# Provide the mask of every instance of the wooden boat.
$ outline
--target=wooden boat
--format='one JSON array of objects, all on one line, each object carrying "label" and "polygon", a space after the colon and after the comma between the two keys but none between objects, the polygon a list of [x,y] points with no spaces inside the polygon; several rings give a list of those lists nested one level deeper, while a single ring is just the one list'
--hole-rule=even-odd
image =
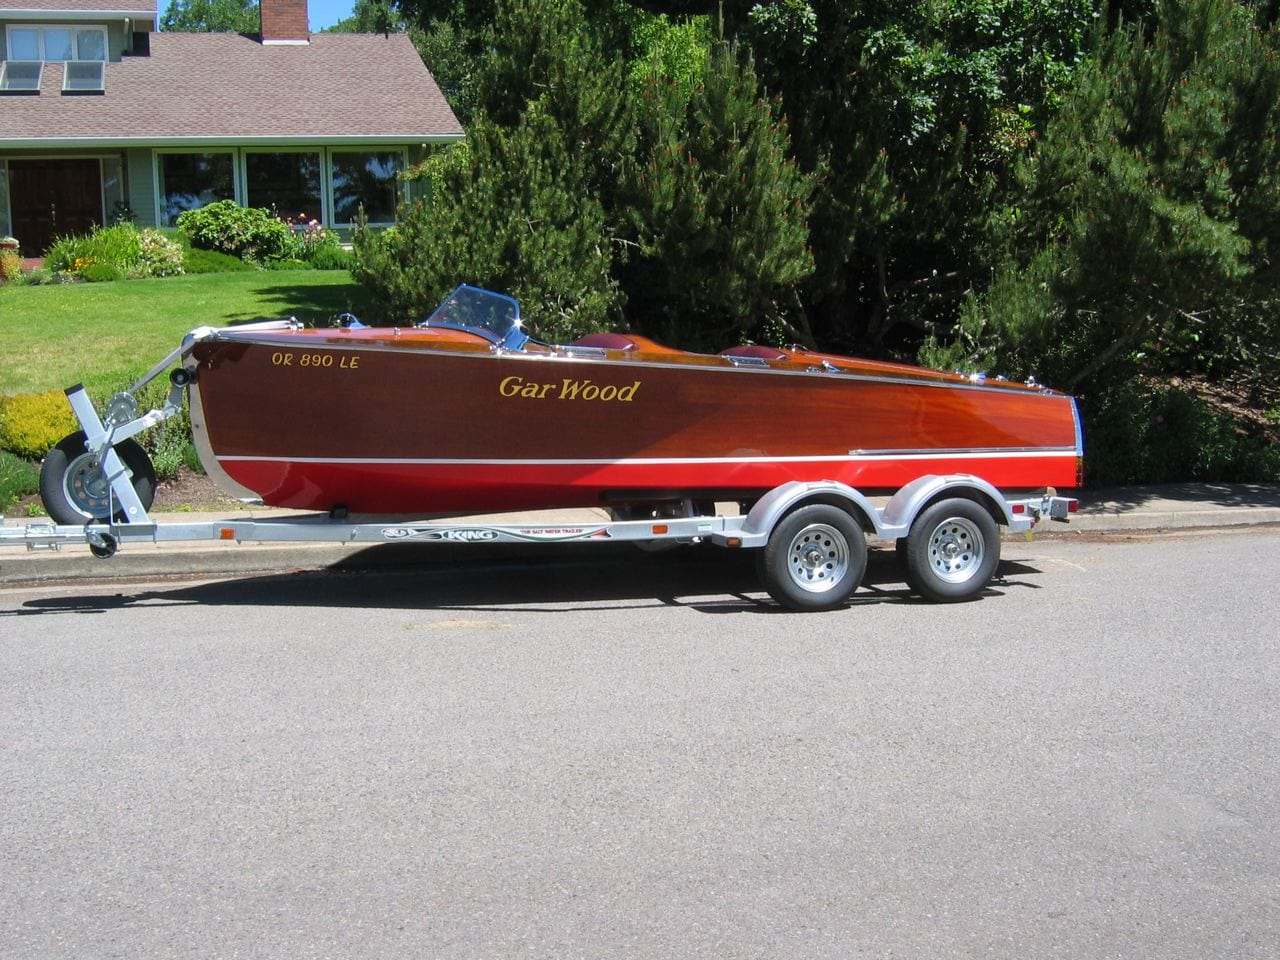
[{"label": "wooden boat", "polygon": [[749,500],[789,480],[836,480],[866,492],[895,489],[925,474],[973,474],[1004,490],[1078,486],[1083,446],[1075,401],[1047,388],[787,348],[739,346],[713,356],[682,352],[630,334],[595,334],[567,344],[537,343],[521,329],[518,304],[508,297],[463,286],[423,323],[410,327],[304,329],[285,323],[195,331],[185,348],[193,429],[206,469],[230,495],[273,505],[323,511],[378,514],[490,512],[560,506],[630,507],[672,501]]}]

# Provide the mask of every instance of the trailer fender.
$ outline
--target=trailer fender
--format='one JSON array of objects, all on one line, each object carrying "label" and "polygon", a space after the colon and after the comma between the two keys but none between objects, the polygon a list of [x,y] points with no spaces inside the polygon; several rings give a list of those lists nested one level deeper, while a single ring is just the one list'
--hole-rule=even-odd
[{"label": "trailer fender", "polygon": [[853,488],[835,481],[790,481],[765,493],[752,508],[734,537],[741,540],[742,547],[762,547],[766,545],[774,528],[785,516],[797,507],[811,503],[829,503],[846,510],[866,532],[879,533],[878,512],[866,497]]},{"label": "trailer fender", "polygon": [[976,476],[964,474],[928,475],[918,478],[900,489],[892,496],[880,515],[879,535],[889,538],[900,538],[906,536],[915,520],[931,503],[943,496],[957,496],[973,500],[986,508],[996,522],[1014,529],[1023,529],[1029,525],[1025,516],[1015,515],[1005,497],[989,482]]}]

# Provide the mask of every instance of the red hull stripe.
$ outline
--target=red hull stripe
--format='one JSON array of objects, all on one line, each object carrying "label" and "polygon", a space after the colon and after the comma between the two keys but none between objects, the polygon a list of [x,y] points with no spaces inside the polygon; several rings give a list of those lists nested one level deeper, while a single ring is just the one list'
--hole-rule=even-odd
[{"label": "red hull stripe", "polygon": [[220,463],[361,465],[381,467],[418,466],[518,466],[532,468],[547,466],[612,466],[624,469],[633,466],[690,465],[709,464],[755,466],[771,464],[810,463],[825,463],[829,464],[907,461],[945,461],[950,460],[977,461],[1037,458],[1075,458],[1081,454],[1073,448],[1037,448],[1029,450],[896,452],[859,453],[843,457],[824,456],[693,458],[627,458],[623,460],[597,459],[524,459],[336,458],[221,456],[217,458]]},{"label": "red hull stripe", "polygon": [[924,474],[968,473],[981,477],[999,488],[1075,487],[1077,451],[1056,449],[1031,452],[964,453],[761,459],[576,461],[480,460],[327,460],[226,457],[217,460],[231,479],[258,494],[269,505],[324,511],[341,504],[358,513],[491,512],[552,506],[594,506],[607,491],[685,491],[693,497],[700,490],[766,490],[791,480],[832,480],[863,488],[896,488]]}]

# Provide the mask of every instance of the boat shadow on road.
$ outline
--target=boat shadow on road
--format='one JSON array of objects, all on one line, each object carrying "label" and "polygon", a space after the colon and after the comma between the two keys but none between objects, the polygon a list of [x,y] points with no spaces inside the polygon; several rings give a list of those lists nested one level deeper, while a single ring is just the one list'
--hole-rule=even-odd
[{"label": "boat shadow on road", "polygon": [[[510,610],[564,614],[565,608],[613,610],[660,606],[684,607],[711,614],[739,613],[790,614],[767,595],[757,576],[754,552],[737,552],[707,547],[645,553],[625,544],[570,553],[563,548],[527,547],[444,561],[438,557],[414,563],[413,554],[390,558],[378,548],[355,555],[332,568],[183,583],[157,589],[154,584],[139,585],[135,592],[120,584],[110,594],[82,594],[29,600],[7,615],[102,612],[136,605],[326,607],[379,609]],[[867,570],[859,589],[841,609],[880,603],[913,604],[926,602],[910,593],[892,548],[870,549]],[[1034,580],[1042,571],[1020,560],[1003,560],[992,583],[977,599],[998,596],[1015,589],[1039,589]]]}]

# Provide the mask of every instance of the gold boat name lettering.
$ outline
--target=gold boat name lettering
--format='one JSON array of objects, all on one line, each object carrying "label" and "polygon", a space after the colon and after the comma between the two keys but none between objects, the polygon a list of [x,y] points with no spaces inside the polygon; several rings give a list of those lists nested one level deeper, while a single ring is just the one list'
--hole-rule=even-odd
[{"label": "gold boat name lettering", "polygon": [[534,382],[519,376],[510,376],[503,379],[498,386],[499,392],[503,397],[518,397],[526,399],[551,399],[596,401],[607,402],[632,402],[642,382],[637,380],[627,386],[599,385],[590,380],[577,380],[566,378],[559,382]]},{"label": "gold boat name lettering", "polygon": [[356,355],[343,355],[336,357],[330,353],[306,353],[298,354],[280,351],[272,354],[271,362],[273,366],[281,366],[290,367],[295,366],[322,369],[332,368],[346,370],[354,370],[359,368],[360,357]]}]

